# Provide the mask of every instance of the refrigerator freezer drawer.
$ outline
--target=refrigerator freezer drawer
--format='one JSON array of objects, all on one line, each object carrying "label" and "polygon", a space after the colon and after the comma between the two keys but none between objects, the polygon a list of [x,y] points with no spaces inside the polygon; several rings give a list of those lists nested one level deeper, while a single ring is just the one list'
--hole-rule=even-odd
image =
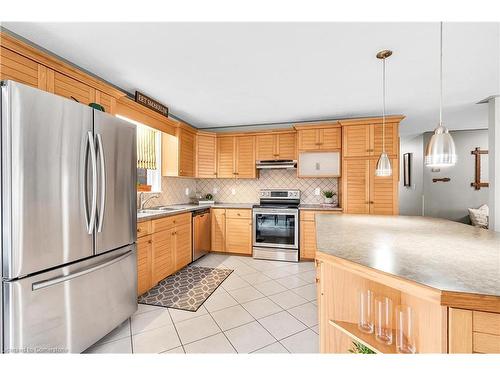
[{"label": "refrigerator freezer drawer", "polygon": [[3,286],[4,328],[4,352],[67,352],[78,353],[83,351],[108,333],[134,313],[137,309],[136,292],[137,287],[136,266],[136,249],[134,244],[84,261],[16,281],[4,282]]}]

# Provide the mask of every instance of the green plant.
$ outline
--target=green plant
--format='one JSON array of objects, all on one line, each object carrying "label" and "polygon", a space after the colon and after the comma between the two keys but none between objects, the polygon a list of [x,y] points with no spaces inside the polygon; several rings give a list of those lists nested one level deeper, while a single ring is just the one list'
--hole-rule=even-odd
[{"label": "green plant", "polygon": [[351,353],[356,354],[375,354],[375,352],[366,346],[358,342],[354,341],[352,341],[353,348],[349,349],[350,354]]},{"label": "green plant", "polygon": [[210,194],[206,194],[205,199],[210,200],[214,199],[213,198],[213,195],[209,193]]},{"label": "green plant", "polygon": [[323,196],[324,194],[325,198],[333,198],[336,194],[335,192],[331,191],[323,191]]}]

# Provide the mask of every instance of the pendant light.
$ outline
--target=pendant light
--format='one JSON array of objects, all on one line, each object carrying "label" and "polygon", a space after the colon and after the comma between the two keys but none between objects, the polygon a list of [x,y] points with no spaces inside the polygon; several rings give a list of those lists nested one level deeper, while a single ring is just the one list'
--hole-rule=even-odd
[{"label": "pendant light", "polygon": [[375,56],[383,61],[383,106],[382,129],[382,152],[377,162],[375,173],[376,176],[385,177],[392,175],[392,170],[391,163],[385,149],[385,118],[386,96],[386,59],[392,55],[392,51],[388,50],[383,50],[379,52]]},{"label": "pendant light", "polygon": [[443,70],[442,66],[443,58],[443,24],[441,21],[440,26],[440,98],[439,123],[427,145],[424,160],[425,165],[429,167],[436,168],[446,167],[456,165],[457,157],[454,141],[447,128],[442,124],[442,109],[443,87]]}]

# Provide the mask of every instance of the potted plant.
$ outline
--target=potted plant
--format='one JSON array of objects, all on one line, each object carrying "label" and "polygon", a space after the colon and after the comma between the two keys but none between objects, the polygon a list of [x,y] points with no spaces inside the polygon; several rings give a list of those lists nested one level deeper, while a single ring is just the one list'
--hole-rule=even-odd
[{"label": "potted plant", "polygon": [[336,193],[332,191],[323,191],[324,201],[327,204],[333,204],[334,200],[334,195],[335,197]]}]

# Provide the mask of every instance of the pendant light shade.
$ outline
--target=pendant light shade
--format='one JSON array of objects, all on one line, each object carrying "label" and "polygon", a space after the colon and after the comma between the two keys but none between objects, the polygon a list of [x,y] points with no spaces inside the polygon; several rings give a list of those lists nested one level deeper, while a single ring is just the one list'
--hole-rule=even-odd
[{"label": "pendant light shade", "polygon": [[390,160],[385,150],[385,114],[386,92],[386,78],[385,80],[386,72],[386,59],[392,55],[392,51],[388,50],[383,50],[379,52],[375,56],[383,61],[383,109],[382,132],[382,152],[377,162],[375,171],[375,175],[381,177],[387,177],[392,175],[392,168]]},{"label": "pendant light shade", "polygon": [[440,28],[440,101],[439,124],[435,129],[433,134],[426,147],[424,162],[426,166],[434,168],[441,168],[455,165],[457,161],[457,155],[454,141],[447,128],[442,124],[442,108],[443,76],[442,72],[443,50],[443,24],[441,21]]}]

